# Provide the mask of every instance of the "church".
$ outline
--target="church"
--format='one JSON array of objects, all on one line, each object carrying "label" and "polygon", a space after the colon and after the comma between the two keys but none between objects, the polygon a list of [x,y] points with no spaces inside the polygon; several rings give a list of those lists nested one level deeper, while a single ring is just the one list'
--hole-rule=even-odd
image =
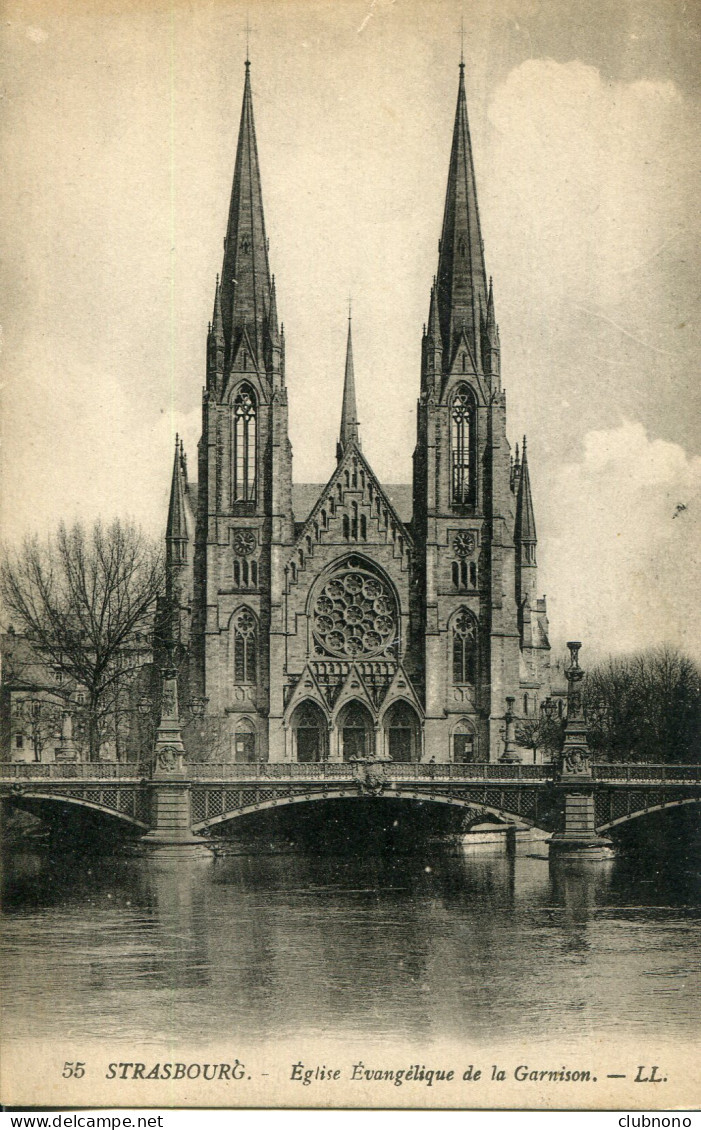
[{"label": "church", "polygon": [[168,641],[179,662],[182,701],[198,699],[223,736],[216,759],[243,762],[390,760],[403,762],[498,761],[507,755],[509,718],[535,717],[550,688],[550,650],[545,599],[537,595],[536,531],[526,443],[512,455],[507,430],[494,292],[485,267],[462,62],[450,156],[437,273],[428,298],[428,320],[423,330],[412,485],[382,486],[364,454],[357,412],[350,317],[335,469],[326,486],[294,483],[288,425],[288,394],[285,353],[266,233],[248,60],[221,276],[217,279],[208,342],[196,484],[189,479],[183,443],[176,442],[166,536]]}]

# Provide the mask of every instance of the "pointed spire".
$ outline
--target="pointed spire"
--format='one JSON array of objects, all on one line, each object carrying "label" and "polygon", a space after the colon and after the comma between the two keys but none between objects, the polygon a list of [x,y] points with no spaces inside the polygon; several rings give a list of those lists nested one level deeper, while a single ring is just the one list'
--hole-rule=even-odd
[{"label": "pointed spire", "polygon": [[223,340],[223,324],[221,302],[221,288],[219,275],[217,274],[216,280],[214,306],[211,327],[211,331],[217,340]]},{"label": "pointed spire", "polygon": [[360,449],[359,426],[356,402],[352,344],[352,326],[351,313],[349,307],[347,345],[343,399],[340,436],[337,452],[339,461],[351,441]]},{"label": "pointed spire", "polygon": [[221,305],[224,332],[229,360],[235,357],[245,331],[259,364],[263,361],[264,330],[266,313],[270,306],[271,286],[264,218],[259,164],[254,122],[250,76],[250,63],[247,58],[245,65],[245,79],[242,108],[221,279]]},{"label": "pointed spire", "polygon": [[272,278],[270,304],[268,319],[268,329],[271,345],[274,347],[279,347],[280,341],[280,336],[278,328],[278,321],[276,295],[275,277],[273,274]]},{"label": "pointed spire", "polygon": [[487,306],[487,289],[472,151],[467,112],[464,77],[464,64],[461,60],[458,93],[439,257],[437,294],[445,364],[451,365],[461,332],[464,328],[476,365],[481,369],[481,333],[480,316]]},{"label": "pointed spire", "polygon": [[537,543],[537,539],[527,457],[526,436],[523,440],[516,510],[515,538],[521,545]]},{"label": "pointed spire", "polygon": [[[178,435],[176,435],[174,460],[166,535],[167,542],[187,542],[189,538],[187,523],[187,504],[186,500],[187,482],[184,464],[184,450]],[[175,554],[175,561],[180,557],[184,560],[184,554]]]},{"label": "pointed spire", "polygon": [[496,333],[496,326],[494,300],[493,289],[493,280],[490,275],[489,282],[489,288],[487,304],[487,309],[486,326],[488,334]]},{"label": "pointed spire", "polygon": [[435,349],[442,351],[442,344],[438,312],[438,306],[435,283],[435,278],[431,290],[428,326],[428,335]]}]

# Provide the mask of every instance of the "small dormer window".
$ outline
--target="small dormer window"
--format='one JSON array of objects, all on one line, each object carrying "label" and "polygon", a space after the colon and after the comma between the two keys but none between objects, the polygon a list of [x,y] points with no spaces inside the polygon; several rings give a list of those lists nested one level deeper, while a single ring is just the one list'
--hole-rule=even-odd
[{"label": "small dormer window", "polygon": [[[463,351],[461,361],[462,359],[462,372],[465,373],[466,371],[466,365],[467,361],[465,351],[464,353]],[[244,362],[245,362],[245,358],[244,357]],[[245,367],[245,363],[244,364],[244,369]]]}]

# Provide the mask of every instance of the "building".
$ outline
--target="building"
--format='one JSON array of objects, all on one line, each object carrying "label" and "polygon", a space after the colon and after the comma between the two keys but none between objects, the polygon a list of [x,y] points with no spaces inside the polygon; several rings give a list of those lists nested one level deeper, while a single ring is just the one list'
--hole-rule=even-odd
[{"label": "building", "polygon": [[241,761],[317,761],[370,757],[400,760],[497,760],[504,755],[506,703],[517,716],[537,715],[539,702],[550,690],[550,650],[545,600],[537,596],[536,530],[526,443],[513,459],[506,431],[506,398],[501,383],[501,357],[493,287],[486,275],[462,63],[437,270],[424,329],[412,487],[383,487],[364,456],[357,414],[350,319],[336,468],[325,487],[293,483],[284,341],[270,268],[251,94],[250,64],[246,62],[243,102],[221,276],[217,279],[207,353],[197,485],[189,481],[183,444],[176,443],[167,531],[167,607],[182,666],[182,701],[207,699],[207,717],[218,722],[223,743],[219,758]]}]

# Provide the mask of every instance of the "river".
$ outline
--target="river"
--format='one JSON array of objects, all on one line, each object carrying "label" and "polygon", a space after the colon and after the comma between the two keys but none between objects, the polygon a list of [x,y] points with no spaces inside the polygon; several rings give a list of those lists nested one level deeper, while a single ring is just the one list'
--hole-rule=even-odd
[{"label": "river", "polygon": [[419,842],[410,853],[358,850],[335,853],[248,854],[165,863],[149,858],[57,856],[24,850],[6,854],[4,874],[2,981],[4,1040],[102,1038],[155,1043],[183,1032],[194,1044],[230,1032],[244,1043],[333,1033],[337,1039],[364,1036],[422,1042],[469,1035],[476,1045],[523,1038],[615,1036],[624,1016],[627,1034],[694,1040],[701,1011],[701,949],[699,875],[694,855],[632,856],[586,866],[552,864],[535,848],[517,855],[472,853]]}]

